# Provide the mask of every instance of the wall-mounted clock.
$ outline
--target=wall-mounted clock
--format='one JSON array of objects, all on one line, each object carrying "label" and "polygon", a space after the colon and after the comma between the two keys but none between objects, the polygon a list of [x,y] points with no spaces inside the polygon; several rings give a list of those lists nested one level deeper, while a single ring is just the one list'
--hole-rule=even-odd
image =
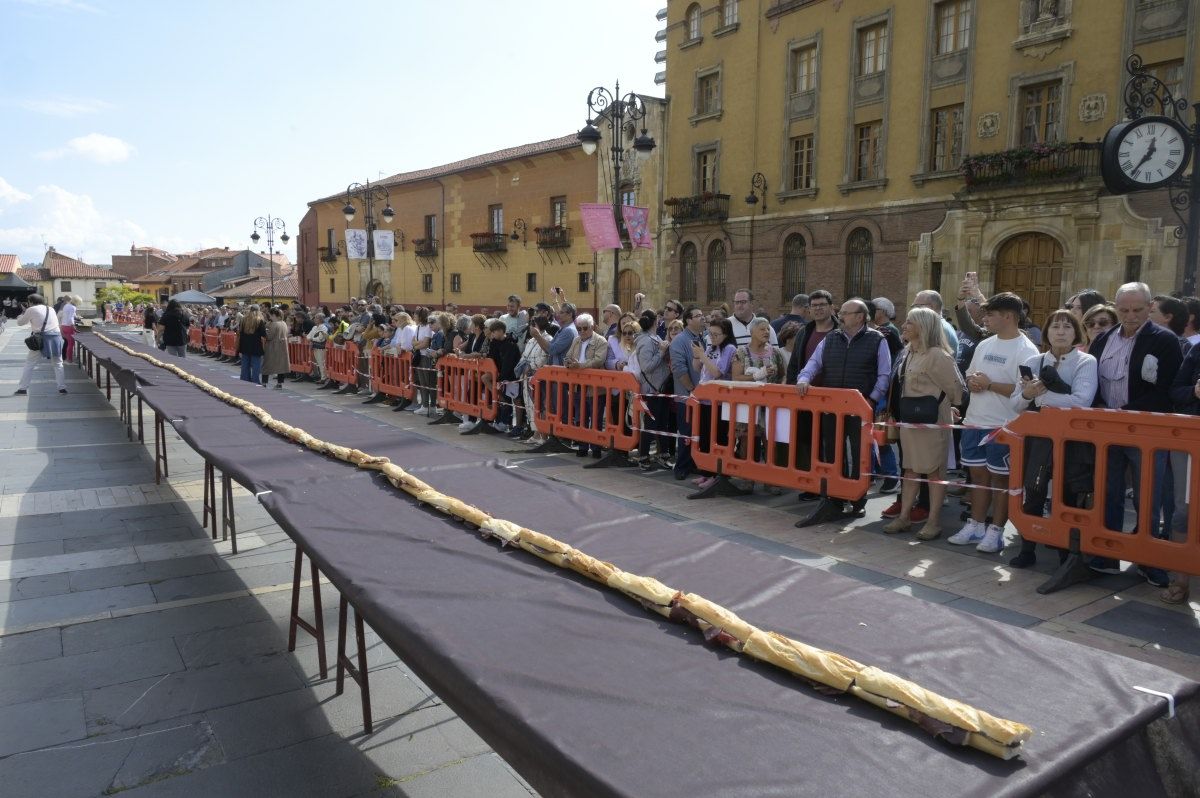
[{"label": "wall-mounted clock", "polygon": [[1112,193],[1117,194],[1162,187],[1176,180],[1186,169],[1192,155],[1191,134],[1181,123],[1164,116],[1144,116],[1131,121],[1119,123],[1111,128],[1104,139],[1101,155],[1101,172],[1106,185]]}]

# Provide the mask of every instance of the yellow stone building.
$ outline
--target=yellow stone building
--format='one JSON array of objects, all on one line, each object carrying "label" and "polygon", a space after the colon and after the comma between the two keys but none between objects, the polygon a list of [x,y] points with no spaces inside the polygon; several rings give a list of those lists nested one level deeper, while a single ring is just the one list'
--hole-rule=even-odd
[{"label": "yellow stone building", "polygon": [[[381,219],[384,201],[374,202],[376,225],[394,232],[396,244],[393,261],[350,259],[347,254],[345,229],[365,227],[363,205],[356,199],[357,217],[348,224],[343,215],[345,191],[312,202],[297,231],[301,302],[342,305],[352,297],[375,295],[406,306],[445,307],[450,304],[472,311],[503,309],[510,293],[520,296],[526,305],[550,300],[552,288],[561,287],[571,301],[591,310],[611,302],[613,277],[611,249],[592,256],[580,220],[580,202],[611,202],[612,182],[609,146],[602,142],[596,156],[585,155],[574,133],[562,137],[515,147],[432,168],[394,175],[371,185],[385,194],[396,215],[390,225]],[[656,158],[627,169],[621,187],[623,197],[653,210],[661,204],[661,178]],[[623,252],[620,282],[627,295],[656,286],[660,302],[662,281],[656,273],[656,249]],[[664,101],[646,98],[661,129]],[[657,233],[656,213],[652,213],[652,233]],[[607,141],[608,126],[597,123]]]},{"label": "yellow stone building", "polygon": [[[702,0],[670,0],[666,9],[665,74],[669,110],[663,238],[667,283],[684,298],[712,304],[729,299],[736,288],[751,284],[761,307],[778,311],[794,293],[825,287],[838,297],[887,295],[903,307],[917,290],[933,286],[951,300],[965,271],[978,271],[984,291],[1015,290],[1030,301],[1036,321],[1076,290],[1092,286],[1107,294],[1127,279],[1140,277],[1162,292],[1179,286],[1184,253],[1164,191],[1112,197],[1099,181],[1099,140],[1124,114],[1125,61],[1135,52],[1182,97],[1197,92],[1196,0]],[[769,187],[755,205],[746,204],[754,173],[761,173]]]}]

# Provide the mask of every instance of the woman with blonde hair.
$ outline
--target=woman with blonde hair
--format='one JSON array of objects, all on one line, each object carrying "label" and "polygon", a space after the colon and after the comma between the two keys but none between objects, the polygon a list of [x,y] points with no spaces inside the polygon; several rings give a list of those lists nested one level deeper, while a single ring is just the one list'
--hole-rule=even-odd
[{"label": "woman with blonde hair", "polygon": [[[951,407],[961,402],[964,387],[939,315],[928,307],[911,308],[900,330],[906,347],[891,393],[889,405],[897,417],[903,399],[923,398],[937,403],[937,424],[949,425],[952,421]],[[920,540],[932,540],[940,535],[939,518],[945,495],[945,473],[951,437],[950,429],[900,427],[899,434],[904,475],[899,516],[884,527],[885,533],[907,532],[911,526],[911,514],[921,479],[929,480],[930,508],[928,520],[917,536]],[[898,421],[912,420],[899,416]]]},{"label": "woman with blonde hair", "polygon": [[238,330],[236,353],[240,358],[241,366],[240,379],[258,384],[260,380],[267,333],[266,324],[257,305],[251,304],[241,320]]}]

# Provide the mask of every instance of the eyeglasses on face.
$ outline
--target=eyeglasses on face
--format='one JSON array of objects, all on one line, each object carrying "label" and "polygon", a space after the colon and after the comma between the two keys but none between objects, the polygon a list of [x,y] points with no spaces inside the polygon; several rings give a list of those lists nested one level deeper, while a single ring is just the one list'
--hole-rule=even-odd
[{"label": "eyeglasses on face", "polygon": [[830,304],[825,302],[810,302],[809,309],[821,309],[830,307]]},{"label": "eyeglasses on face", "polygon": [[1107,328],[1112,326],[1113,322],[1105,316],[1100,318],[1094,318],[1084,323],[1086,328]]}]

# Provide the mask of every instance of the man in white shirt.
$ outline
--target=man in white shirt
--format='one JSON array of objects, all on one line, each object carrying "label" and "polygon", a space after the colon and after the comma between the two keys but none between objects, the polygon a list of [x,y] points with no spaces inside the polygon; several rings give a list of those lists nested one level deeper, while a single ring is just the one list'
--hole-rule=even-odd
[{"label": "man in white shirt", "polygon": [[40,294],[31,294],[28,299],[29,306],[17,320],[17,325],[29,325],[31,334],[41,335],[42,343],[41,349],[28,351],[24,368],[15,395],[27,395],[34,369],[43,357],[50,360],[54,371],[59,394],[67,394],[62,356],[62,337],[59,322],[52,308],[45,304],[45,300]]},{"label": "man in white shirt", "polygon": [[[748,289],[739,289],[734,293],[733,304],[733,313],[729,320],[733,330],[736,346],[741,347],[749,343],[750,337],[749,323],[754,319],[753,303],[753,293]],[[778,345],[778,339],[775,329],[771,326],[769,334],[769,344]]]},{"label": "man in white shirt", "polygon": [[[964,424],[970,428],[963,431],[961,442],[962,463],[968,468],[971,484],[981,486],[970,488],[971,519],[947,542],[957,545],[976,544],[977,551],[996,554],[1004,548],[1003,532],[1007,519],[1009,476],[1009,447],[995,441],[996,431],[1013,420],[1019,414],[1011,398],[1021,387],[1019,367],[1040,353],[1021,331],[1019,325],[1023,310],[1021,298],[1011,293],[1001,293],[991,298],[983,307],[987,320],[987,329],[996,333],[977,344],[966,376],[971,398]],[[992,523],[985,522],[990,514]]]},{"label": "man in white shirt", "polygon": [[512,335],[519,345],[523,347],[525,337],[525,331],[528,321],[528,314],[521,310],[521,298],[514,294],[507,297],[507,313],[500,316],[499,320],[505,323],[507,334]]}]

